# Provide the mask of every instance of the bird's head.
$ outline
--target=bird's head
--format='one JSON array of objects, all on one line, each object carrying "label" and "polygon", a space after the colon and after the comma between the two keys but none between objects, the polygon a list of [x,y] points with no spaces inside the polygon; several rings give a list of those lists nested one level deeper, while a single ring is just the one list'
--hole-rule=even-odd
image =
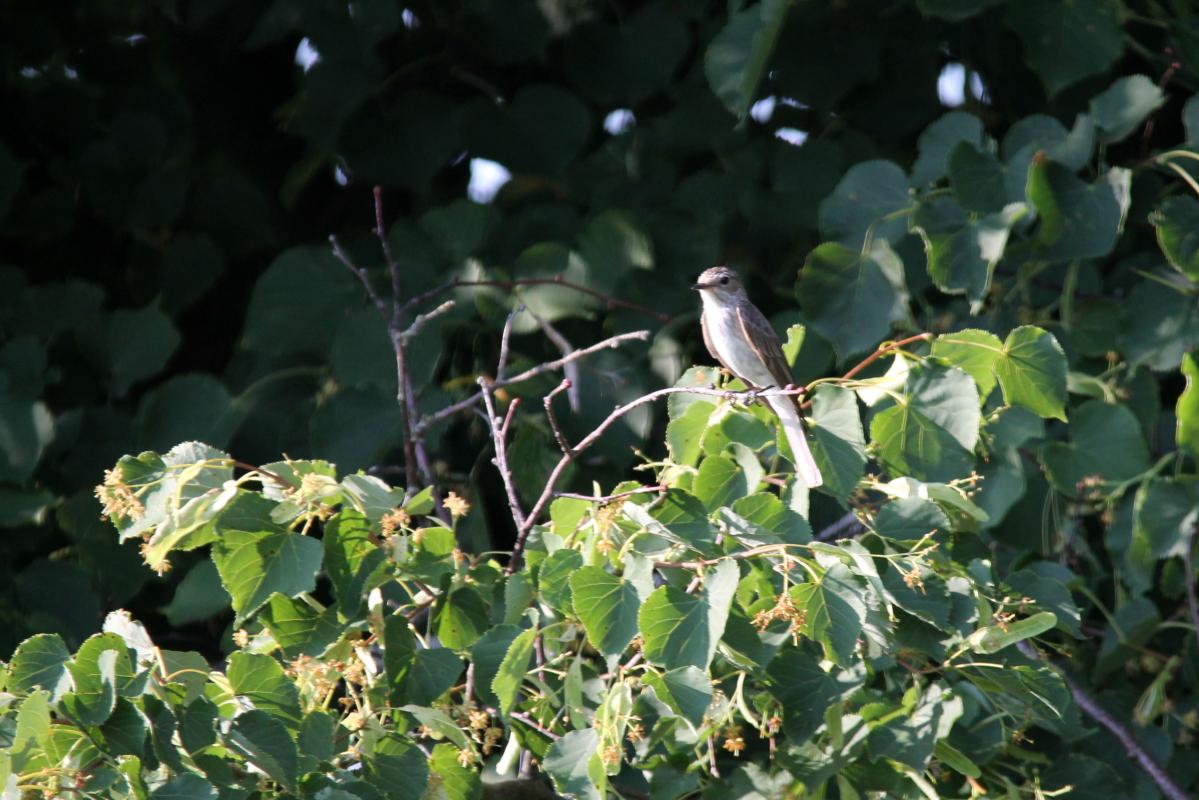
[{"label": "bird's head", "polygon": [[727,266],[718,266],[707,269],[701,274],[692,288],[700,292],[702,296],[730,300],[744,293],[744,288],[737,272]]}]

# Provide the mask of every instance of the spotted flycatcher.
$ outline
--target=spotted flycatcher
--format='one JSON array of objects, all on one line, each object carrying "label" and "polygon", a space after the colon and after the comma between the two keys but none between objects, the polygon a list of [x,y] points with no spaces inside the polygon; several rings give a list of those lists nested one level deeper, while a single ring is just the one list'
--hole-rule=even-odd
[{"label": "spotted flycatcher", "polygon": [[[704,270],[693,288],[700,292],[703,305],[701,324],[705,345],[710,353],[722,366],[752,389],[782,388],[792,384],[792,379],[778,337],[760,310],[750,301],[736,271],[721,266]],[[791,449],[797,473],[809,488],[822,485],[822,477],[806,440],[798,396],[771,396],[763,398],[778,417]]]}]

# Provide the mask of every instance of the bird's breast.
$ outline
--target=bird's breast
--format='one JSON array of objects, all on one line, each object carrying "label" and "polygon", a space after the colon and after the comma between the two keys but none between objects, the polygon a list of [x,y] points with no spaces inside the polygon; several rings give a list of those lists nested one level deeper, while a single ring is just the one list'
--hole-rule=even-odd
[{"label": "bird's breast", "polygon": [[705,322],[709,328],[709,336],[720,360],[725,364],[739,377],[759,387],[773,386],[774,381],[761,358],[746,339],[735,312],[708,309],[705,313]]}]

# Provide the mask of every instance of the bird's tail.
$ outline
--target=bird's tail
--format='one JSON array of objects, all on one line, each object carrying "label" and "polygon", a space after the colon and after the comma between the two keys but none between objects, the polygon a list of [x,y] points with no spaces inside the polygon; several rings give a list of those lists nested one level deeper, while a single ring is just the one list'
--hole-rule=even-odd
[{"label": "bird's tail", "polygon": [[790,398],[782,396],[767,398],[771,407],[779,418],[793,455],[793,460],[798,476],[810,489],[822,485],[823,479],[805,437],[804,427],[799,414]]}]

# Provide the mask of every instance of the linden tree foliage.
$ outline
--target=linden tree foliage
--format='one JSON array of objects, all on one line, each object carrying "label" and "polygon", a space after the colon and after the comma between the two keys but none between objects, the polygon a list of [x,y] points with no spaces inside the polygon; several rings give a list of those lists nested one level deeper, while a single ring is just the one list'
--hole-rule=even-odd
[{"label": "linden tree foliage", "polygon": [[[1,542],[0,792],[6,797],[434,799],[555,793],[566,797],[1182,797],[1199,789],[1199,602],[1195,598],[1199,343],[1199,23],[1183,1],[902,0],[897,3],[470,1],[273,3],[85,4],[67,15],[47,3],[12,2],[0,38],[0,239],[0,516]],[[699,337],[694,275],[717,262],[735,265],[783,341],[824,485],[812,492],[797,484],[770,411],[712,365]],[[541,366],[614,336],[623,338],[553,368]],[[664,386],[677,389],[661,403],[635,401]]]}]

